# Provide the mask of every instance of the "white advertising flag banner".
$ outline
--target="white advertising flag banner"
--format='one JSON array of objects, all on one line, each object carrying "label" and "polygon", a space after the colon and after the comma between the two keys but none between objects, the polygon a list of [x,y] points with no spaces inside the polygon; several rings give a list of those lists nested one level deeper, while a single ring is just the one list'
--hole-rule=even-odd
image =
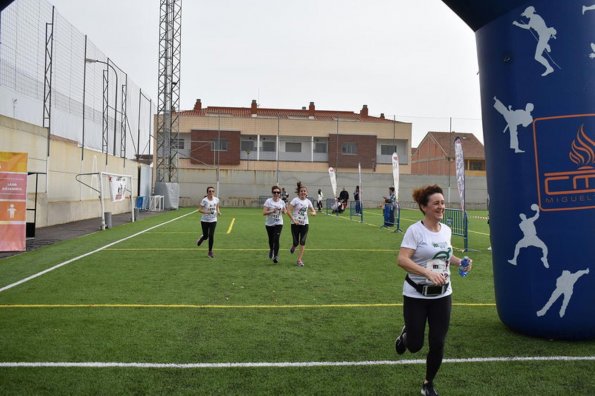
[{"label": "white advertising flag banner", "polygon": [[455,154],[455,162],[456,170],[457,186],[459,194],[461,207],[464,212],[465,208],[465,174],[464,157],[461,138],[457,137],[454,142]]},{"label": "white advertising flag banner", "polygon": [[392,155],[392,161],[393,181],[395,190],[395,194],[397,202],[398,202],[399,198],[399,159],[398,155],[395,151]]},{"label": "white advertising flag banner", "polygon": [[335,171],[333,167],[329,167],[328,171],[329,173],[330,180],[333,193],[333,197],[336,198],[337,196],[336,190],[337,190],[336,174]]}]

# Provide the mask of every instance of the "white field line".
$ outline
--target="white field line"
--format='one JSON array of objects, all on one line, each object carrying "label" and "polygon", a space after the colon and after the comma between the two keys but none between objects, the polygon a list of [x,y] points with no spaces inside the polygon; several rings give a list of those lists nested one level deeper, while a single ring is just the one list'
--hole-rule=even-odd
[{"label": "white field line", "polygon": [[175,218],[171,220],[161,223],[149,228],[108,244],[104,246],[92,251],[68,260],[35,274],[8,285],[0,288],[0,292],[7,290],[24,283],[41,276],[54,270],[71,263],[106,249],[119,243],[135,237],[151,230],[180,219],[189,215],[197,212],[196,210],[186,214]]},{"label": "white field line", "polygon": [[[239,362],[217,363],[164,363],[116,362],[0,362],[0,368],[19,368],[52,367],[75,368],[149,368],[172,369],[231,368],[275,368],[298,367],[325,367],[348,366],[381,366],[404,365],[419,365],[426,364],[426,359],[409,359],[405,360],[357,361],[327,362]],[[467,358],[444,359],[442,363],[499,363],[545,361],[595,361],[595,356],[534,356],[532,357],[501,357]]]},{"label": "white field line", "polygon": [[[263,304],[257,305],[227,305],[205,304],[0,304],[0,309],[56,309],[60,308],[65,309],[102,308],[130,308],[134,309],[138,308],[155,309],[252,309],[256,310],[271,309],[339,309],[362,308],[385,308],[402,307],[404,303],[362,303],[360,304],[292,304],[270,305]],[[496,307],[496,303],[462,303],[452,302],[453,307]]]}]

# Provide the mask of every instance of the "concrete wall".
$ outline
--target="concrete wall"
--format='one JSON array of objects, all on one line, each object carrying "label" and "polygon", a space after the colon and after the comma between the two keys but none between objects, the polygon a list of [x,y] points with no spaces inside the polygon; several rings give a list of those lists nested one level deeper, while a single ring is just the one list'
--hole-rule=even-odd
[{"label": "concrete wall", "polygon": [[[76,143],[69,140],[55,137],[50,138],[50,149],[48,154],[47,129],[6,117],[0,115],[0,151],[11,152],[28,152],[28,172],[41,172],[37,177],[31,174],[28,178],[28,196],[27,209],[35,208],[35,192],[37,188],[37,208],[35,219],[33,210],[28,211],[27,221],[36,223],[36,228],[58,224],[102,216],[99,193],[77,181],[77,175],[82,173],[103,172],[131,175],[133,178],[132,193],[136,197],[138,166],[136,162],[110,156],[106,158],[105,154],[91,150],[82,150]],[[130,200],[114,203],[109,198],[109,190],[106,182],[105,187],[105,210],[116,214],[131,211]],[[99,189],[99,176],[81,176],[80,180],[93,187]]]},{"label": "concrete wall", "polygon": [[[258,206],[258,196],[270,195],[271,188],[277,181],[276,171],[226,170],[219,170],[219,186],[217,182],[217,170],[209,170],[179,169],[180,195],[180,206],[196,206],[206,194],[207,185],[218,187],[216,194],[221,198],[223,206],[243,206],[254,207]],[[328,172],[295,171],[291,172],[281,171],[278,176],[279,185],[285,188],[292,198],[295,194],[296,182],[300,181],[307,186],[311,197],[316,197],[317,190],[321,188],[326,198],[333,197]],[[383,196],[388,195],[388,187],[393,185],[392,175],[369,173],[362,173],[361,197],[366,207],[381,207]],[[428,184],[439,184],[444,190],[447,201],[449,194],[449,176],[407,175],[400,175],[399,199],[403,207],[416,207],[411,197],[414,188]],[[485,177],[466,177],[466,209],[486,209],[487,197],[487,189]],[[339,168],[337,175],[338,193],[344,186],[352,198],[354,187],[360,183],[358,173],[342,172]],[[459,207],[460,203],[454,175],[450,180],[450,206]]]}]

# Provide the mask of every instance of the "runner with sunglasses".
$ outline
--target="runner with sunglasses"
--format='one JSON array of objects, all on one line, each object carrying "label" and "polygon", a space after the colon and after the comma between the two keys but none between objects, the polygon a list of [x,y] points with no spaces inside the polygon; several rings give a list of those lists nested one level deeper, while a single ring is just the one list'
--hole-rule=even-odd
[{"label": "runner with sunglasses", "polygon": [[268,257],[276,264],[279,260],[279,241],[283,226],[283,214],[287,214],[286,203],[281,198],[281,189],[277,186],[273,186],[271,191],[273,195],[265,201],[263,208],[263,215],[266,216],[265,225],[268,237],[269,251]]},{"label": "runner with sunglasses", "polygon": [[214,187],[210,186],[207,189],[207,195],[202,199],[198,211],[203,214],[201,218],[202,236],[196,241],[197,246],[201,246],[202,242],[208,239],[208,258],[214,258],[213,250],[214,238],[214,234],[217,223],[217,216],[221,215],[218,197],[214,196],[215,191]]}]

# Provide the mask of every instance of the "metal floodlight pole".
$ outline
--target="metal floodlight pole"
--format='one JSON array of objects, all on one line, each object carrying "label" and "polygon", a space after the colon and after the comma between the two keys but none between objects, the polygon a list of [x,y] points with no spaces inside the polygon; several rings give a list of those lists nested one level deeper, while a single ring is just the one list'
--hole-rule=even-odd
[{"label": "metal floodlight pole", "polygon": [[114,72],[116,85],[115,93],[114,114],[114,136],[113,155],[116,156],[116,147],[117,125],[117,112],[118,90],[118,74],[115,68],[108,62],[96,59],[85,58],[86,63],[100,63],[105,65]]},{"label": "metal floodlight pole", "polygon": [[450,208],[451,198],[451,166],[452,154],[453,138],[452,121],[452,117],[450,117],[449,120],[449,147],[447,160],[448,172],[448,193],[447,202]]}]

